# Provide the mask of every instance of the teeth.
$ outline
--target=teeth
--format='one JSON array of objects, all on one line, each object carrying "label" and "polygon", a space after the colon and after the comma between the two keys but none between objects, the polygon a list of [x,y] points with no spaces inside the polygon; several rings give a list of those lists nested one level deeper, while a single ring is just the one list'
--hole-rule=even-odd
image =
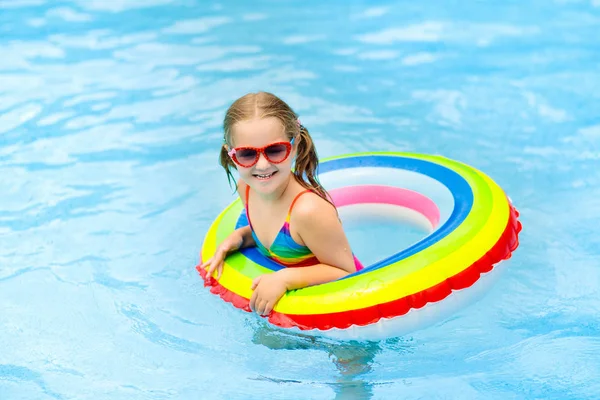
[{"label": "teeth", "polygon": [[269,173],[271,174],[259,175],[260,174],[254,175],[257,177],[261,179],[265,179],[268,178],[273,175],[273,173]]}]

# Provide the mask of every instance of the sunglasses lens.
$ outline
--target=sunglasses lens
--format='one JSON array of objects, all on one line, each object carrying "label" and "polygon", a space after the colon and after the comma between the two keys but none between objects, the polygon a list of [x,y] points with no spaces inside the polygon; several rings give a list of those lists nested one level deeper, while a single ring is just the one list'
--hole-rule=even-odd
[{"label": "sunglasses lens", "polygon": [[257,150],[249,149],[240,149],[240,150],[236,152],[236,157],[239,163],[245,165],[251,164],[255,162],[257,152],[255,151]]},{"label": "sunglasses lens", "polygon": [[265,149],[265,153],[268,159],[272,161],[273,162],[279,162],[283,161],[286,157],[288,152],[287,147],[283,144],[275,144],[270,146],[269,146]]}]

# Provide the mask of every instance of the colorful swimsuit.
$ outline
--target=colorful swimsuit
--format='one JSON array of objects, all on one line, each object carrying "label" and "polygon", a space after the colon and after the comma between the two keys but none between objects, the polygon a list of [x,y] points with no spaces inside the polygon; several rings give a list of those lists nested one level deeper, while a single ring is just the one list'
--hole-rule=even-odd
[{"label": "colorful swimsuit", "polygon": [[[312,190],[305,190],[301,192],[293,199],[283,226],[278,233],[269,250],[260,242],[253,229],[249,214],[249,186],[246,186],[246,201],[245,208],[246,214],[251,230],[252,236],[260,253],[287,267],[300,267],[313,265],[321,263],[307,246],[299,244],[292,238],[289,227],[291,212],[296,200],[303,194]],[[357,271],[363,268],[363,266],[358,259],[354,256],[354,260]]]}]

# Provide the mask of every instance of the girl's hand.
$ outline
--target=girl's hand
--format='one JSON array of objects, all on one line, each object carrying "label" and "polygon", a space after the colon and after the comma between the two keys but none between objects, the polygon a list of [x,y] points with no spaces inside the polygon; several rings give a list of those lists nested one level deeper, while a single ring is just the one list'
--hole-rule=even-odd
[{"label": "girl's hand", "polygon": [[277,273],[272,273],[261,275],[254,279],[251,288],[254,291],[249,301],[250,308],[258,314],[265,316],[269,314],[282,296],[287,292],[287,285],[282,275]]},{"label": "girl's hand", "polygon": [[222,273],[224,260],[228,254],[239,249],[243,243],[243,235],[239,231],[235,231],[225,239],[218,247],[213,257],[205,261],[201,266],[203,268],[210,266],[204,279],[207,281],[209,280],[216,268],[217,271],[217,279],[220,279]]}]

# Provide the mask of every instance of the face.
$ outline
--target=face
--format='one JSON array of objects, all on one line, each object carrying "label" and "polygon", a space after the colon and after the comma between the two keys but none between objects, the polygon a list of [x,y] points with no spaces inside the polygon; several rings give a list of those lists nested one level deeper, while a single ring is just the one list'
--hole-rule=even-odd
[{"label": "face", "polygon": [[[286,184],[291,175],[292,161],[295,156],[295,146],[291,146],[287,158],[284,157],[288,150],[284,144],[271,147],[267,147],[264,152],[258,153],[258,159],[254,165],[246,167],[236,164],[240,177],[250,186],[257,191],[266,194],[272,193],[282,185]],[[241,149],[245,147],[262,148],[280,142],[289,143],[289,140],[280,121],[273,117],[267,117],[238,122],[232,128],[232,144],[236,151],[235,157],[243,164],[250,164],[255,161],[254,155],[257,151]]]}]

